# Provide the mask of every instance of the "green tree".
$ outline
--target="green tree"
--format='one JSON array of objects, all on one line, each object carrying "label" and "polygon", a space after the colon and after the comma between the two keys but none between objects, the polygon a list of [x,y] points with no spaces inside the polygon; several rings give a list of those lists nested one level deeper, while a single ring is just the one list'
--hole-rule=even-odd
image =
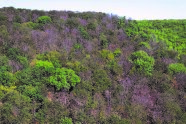
[{"label": "green tree", "polygon": [[74,71],[70,69],[64,68],[57,68],[53,74],[53,75],[49,77],[49,82],[50,84],[55,86],[57,89],[58,90],[62,89],[60,88],[70,89],[70,87],[73,87],[77,84],[75,83],[79,83],[80,81],[80,77],[76,75]]},{"label": "green tree", "polygon": [[139,51],[132,53],[129,59],[134,65],[137,71],[141,73],[143,73],[143,72],[147,75],[152,75],[153,68],[154,64],[155,61],[153,57],[150,56],[145,52],[141,50]]},{"label": "green tree", "polygon": [[186,66],[185,68],[184,64],[180,63],[173,63],[169,65],[168,68],[168,69],[171,74],[180,73],[186,73]]},{"label": "green tree", "polygon": [[67,117],[61,119],[61,124],[73,124],[72,121],[72,119]]},{"label": "green tree", "polygon": [[97,92],[101,92],[107,89],[111,86],[111,82],[105,70],[99,69],[97,70],[95,70],[93,74],[93,78],[94,82],[93,87],[94,85],[94,90]]},{"label": "green tree", "polygon": [[43,24],[51,23],[52,21],[50,17],[48,16],[40,16],[37,20],[38,23]]}]

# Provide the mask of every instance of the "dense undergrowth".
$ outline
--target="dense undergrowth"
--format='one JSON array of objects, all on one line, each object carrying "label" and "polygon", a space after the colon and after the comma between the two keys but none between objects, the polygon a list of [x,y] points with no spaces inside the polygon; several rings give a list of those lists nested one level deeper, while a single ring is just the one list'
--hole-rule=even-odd
[{"label": "dense undergrowth", "polygon": [[153,124],[155,123],[186,124],[186,24],[186,20],[148,20],[140,21],[132,20],[102,13],[87,12],[81,13],[76,13],[68,11],[50,11],[48,12],[35,10],[17,9],[10,7],[0,9],[0,124],[7,124],[31,123],[82,124],[102,124]]}]

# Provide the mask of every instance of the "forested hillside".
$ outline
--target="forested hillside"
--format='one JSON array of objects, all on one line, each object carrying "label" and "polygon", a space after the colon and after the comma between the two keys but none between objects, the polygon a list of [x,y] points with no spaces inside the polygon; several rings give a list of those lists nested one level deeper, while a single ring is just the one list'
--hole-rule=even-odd
[{"label": "forested hillside", "polygon": [[0,123],[5,124],[104,124],[186,124],[186,20],[146,20],[140,21],[127,19],[124,17],[120,17],[103,13],[90,12],[52,11],[45,11],[21,9],[16,9],[12,7],[0,8]]}]

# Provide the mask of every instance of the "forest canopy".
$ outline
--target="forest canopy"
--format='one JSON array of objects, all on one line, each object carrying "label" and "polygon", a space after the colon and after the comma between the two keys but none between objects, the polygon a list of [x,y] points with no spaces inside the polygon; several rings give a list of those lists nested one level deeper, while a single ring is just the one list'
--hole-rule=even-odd
[{"label": "forest canopy", "polygon": [[166,123],[171,124],[175,123],[182,124],[186,124],[186,38],[186,20],[133,20],[104,13],[98,12],[81,12],[83,13],[68,11],[45,11],[22,9],[16,9],[12,7],[0,8],[0,124],[40,123],[71,124],[93,124],[97,123],[110,124],[125,124]]}]

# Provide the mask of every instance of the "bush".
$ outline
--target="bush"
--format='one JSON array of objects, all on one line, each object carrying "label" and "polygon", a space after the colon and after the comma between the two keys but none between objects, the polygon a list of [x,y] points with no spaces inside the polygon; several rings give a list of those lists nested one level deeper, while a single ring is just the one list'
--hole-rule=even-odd
[{"label": "bush", "polygon": [[37,21],[38,23],[43,24],[51,23],[52,21],[50,17],[48,16],[42,16],[38,18]]},{"label": "bush", "polygon": [[146,52],[139,50],[141,51],[139,51],[132,53],[132,54],[129,59],[134,65],[137,71],[141,73],[143,73],[143,72],[147,75],[152,75],[153,68],[154,64],[155,61],[153,57],[149,56],[148,55]]}]

